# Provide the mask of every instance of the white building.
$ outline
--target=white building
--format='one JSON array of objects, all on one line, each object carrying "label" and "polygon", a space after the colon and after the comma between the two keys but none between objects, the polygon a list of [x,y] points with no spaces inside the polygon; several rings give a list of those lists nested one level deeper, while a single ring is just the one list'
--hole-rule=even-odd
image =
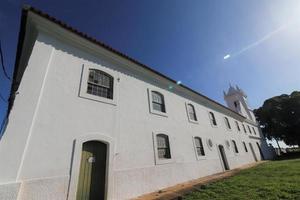
[{"label": "white building", "polygon": [[247,106],[245,93],[240,89],[231,87],[224,97],[229,107],[228,108],[182,85],[177,85],[175,81],[124,55],[51,17],[32,8],[23,8],[21,27],[8,115],[8,121],[0,143],[0,199],[36,200],[85,199],[127,199],[190,180],[220,172],[272,156],[261,133],[252,111]]}]

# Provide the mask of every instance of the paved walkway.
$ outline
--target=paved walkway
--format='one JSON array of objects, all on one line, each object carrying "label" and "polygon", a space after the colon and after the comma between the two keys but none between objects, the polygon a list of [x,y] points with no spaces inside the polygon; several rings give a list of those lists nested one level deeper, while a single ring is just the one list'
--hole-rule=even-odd
[{"label": "paved walkway", "polygon": [[203,185],[223,179],[234,175],[244,169],[251,168],[267,161],[260,161],[258,162],[249,164],[241,166],[241,167],[215,174],[190,181],[175,185],[176,186],[169,187],[152,193],[146,194],[136,198],[135,200],[177,200],[181,199],[181,196],[191,191],[198,191],[202,184]]}]

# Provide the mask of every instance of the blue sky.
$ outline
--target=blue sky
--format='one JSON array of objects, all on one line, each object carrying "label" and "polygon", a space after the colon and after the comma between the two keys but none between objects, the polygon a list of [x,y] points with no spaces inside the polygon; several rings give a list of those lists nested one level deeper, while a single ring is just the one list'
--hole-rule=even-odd
[{"label": "blue sky", "polygon": [[[253,109],[261,106],[264,100],[273,96],[298,90],[300,85],[300,22],[300,1],[286,0],[253,0],[249,1],[231,0],[184,0],[153,0],[149,1],[143,0],[112,0],[108,1],[94,0],[61,1],[56,0],[46,1],[29,1],[1,0],[0,13],[0,36],[7,71],[11,75],[13,70],[21,12],[21,4],[29,4],[63,21],[81,31],[103,42],[166,75],[219,102],[224,104],[222,91],[228,88],[229,83],[239,85],[248,95],[249,104]],[[0,70],[0,93],[5,99],[9,96],[10,83],[4,77]],[[0,121],[7,106],[0,98]],[[223,58],[228,54],[232,55],[227,59]]]}]

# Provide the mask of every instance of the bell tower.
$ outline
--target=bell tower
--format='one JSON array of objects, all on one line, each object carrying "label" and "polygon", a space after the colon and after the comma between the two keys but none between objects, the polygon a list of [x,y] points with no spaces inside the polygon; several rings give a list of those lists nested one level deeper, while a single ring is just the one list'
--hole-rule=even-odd
[{"label": "bell tower", "polygon": [[256,120],[252,110],[249,106],[247,100],[247,96],[242,89],[241,90],[238,86],[234,87],[231,84],[226,94],[225,90],[224,93],[224,99],[228,107],[232,110],[242,115],[248,119],[252,121],[256,122]]}]

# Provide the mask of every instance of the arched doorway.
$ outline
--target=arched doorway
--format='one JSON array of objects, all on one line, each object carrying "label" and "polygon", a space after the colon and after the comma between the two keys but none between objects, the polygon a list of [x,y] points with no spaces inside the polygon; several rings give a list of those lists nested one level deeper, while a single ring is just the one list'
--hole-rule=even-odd
[{"label": "arched doorway", "polygon": [[250,148],[253,155],[255,161],[257,162],[258,160],[256,156],[255,152],[251,143],[249,143]]},{"label": "arched doorway", "polygon": [[261,159],[264,160],[264,156],[262,152],[261,148],[258,142],[255,143],[257,144],[261,157]]},{"label": "arched doorway", "polygon": [[225,170],[229,170],[230,169],[228,163],[224,148],[222,145],[218,145],[218,147],[220,154],[221,157],[220,157],[223,164]]},{"label": "arched doorway", "polygon": [[105,143],[97,141],[89,141],[84,143],[83,143],[80,168],[79,179],[76,198],[78,200],[101,200],[105,199],[106,182],[107,150],[107,146]]}]

